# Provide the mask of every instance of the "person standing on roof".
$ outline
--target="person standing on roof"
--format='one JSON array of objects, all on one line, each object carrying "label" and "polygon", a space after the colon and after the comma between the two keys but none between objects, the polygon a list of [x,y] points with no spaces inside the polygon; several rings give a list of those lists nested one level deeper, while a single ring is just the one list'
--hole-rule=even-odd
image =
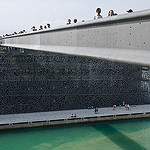
[{"label": "person standing on roof", "polygon": [[134,11],[131,9],[130,9],[126,12],[131,13]]},{"label": "person standing on roof", "polygon": [[114,16],[115,14],[113,10],[111,10],[108,12],[108,16]]},{"label": "person standing on roof", "polygon": [[48,23],[47,22],[47,27],[50,28],[50,24]]},{"label": "person standing on roof", "polygon": [[96,11],[97,15],[93,18],[95,19],[99,19],[102,18],[101,13],[100,15],[101,11],[101,8],[97,8]]},{"label": "person standing on roof", "polygon": [[71,24],[71,19],[68,19],[67,25]]},{"label": "person standing on roof", "polygon": [[77,19],[74,19],[74,23],[77,23]]}]

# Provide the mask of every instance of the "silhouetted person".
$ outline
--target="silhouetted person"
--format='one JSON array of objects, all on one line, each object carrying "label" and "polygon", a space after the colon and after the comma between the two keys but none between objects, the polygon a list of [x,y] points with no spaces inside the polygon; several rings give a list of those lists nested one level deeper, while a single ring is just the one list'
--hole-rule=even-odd
[{"label": "silhouetted person", "polygon": [[98,107],[95,107],[95,114],[99,113],[98,112]]},{"label": "silhouetted person", "polygon": [[25,29],[24,31],[23,29],[23,33],[26,33]]},{"label": "silhouetted person", "polygon": [[77,19],[74,19],[74,23],[77,23]]},{"label": "silhouetted person", "polygon": [[134,11],[131,9],[130,9],[126,12],[131,13]]},{"label": "silhouetted person", "polygon": [[37,31],[37,30],[34,25],[31,29],[33,31]]},{"label": "silhouetted person", "polygon": [[21,31],[17,34],[21,34],[25,32],[24,31]]},{"label": "silhouetted person", "polygon": [[41,25],[39,30],[43,30],[43,26]]},{"label": "silhouetted person", "polygon": [[16,32],[15,32],[11,35],[16,35],[18,33]]},{"label": "silhouetted person", "polygon": [[47,29],[47,26],[44,26],[44,29]]},{"label": "silhouetted person", "polygon": [[71,24],[71,19],[68,19],[67,25]]},{"label": "silhouetted person", "polygon": [[47,24],[47,27],[50,28],[50,24]]}]

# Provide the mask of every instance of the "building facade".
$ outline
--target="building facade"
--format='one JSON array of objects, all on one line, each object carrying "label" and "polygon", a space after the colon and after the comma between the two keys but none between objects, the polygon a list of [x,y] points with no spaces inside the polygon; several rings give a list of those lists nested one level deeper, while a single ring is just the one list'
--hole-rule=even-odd
[{"label": "building facade", "polygon": [[75,56],[71,55],[62,54],[40,51],[24,49],[4,47],[0,47],[0,114],[27,113],[34,112],[38,112],[62,110],[81,109],[85,109],[89,106],[106,107],[110,107],[114,105],[122,105],[123,100],[127,103],[132,105],[139,104],[150,104],[150,68],[140,66],[124,64],[108,61],[106,61],[90,57]]}]

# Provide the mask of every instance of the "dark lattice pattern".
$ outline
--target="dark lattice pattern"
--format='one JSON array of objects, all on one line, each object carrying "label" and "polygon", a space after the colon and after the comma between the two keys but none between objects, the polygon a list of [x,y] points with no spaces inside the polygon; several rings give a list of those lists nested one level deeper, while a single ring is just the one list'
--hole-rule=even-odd
[{"label": "dark lattice pattern", "polygon": [[63,110],[87,108],[87,107],[92,105],[100,107],[105,107],[114,105],[114,104],[118,105],[122,104],[123,99],[126,103],[135,104],[150,104],[150,68],[116,63],[87,57],[83,57],[52,53],[39,51],[1,47],[0,50],[0,114],[35,112],[47,111],[56,110]]}]

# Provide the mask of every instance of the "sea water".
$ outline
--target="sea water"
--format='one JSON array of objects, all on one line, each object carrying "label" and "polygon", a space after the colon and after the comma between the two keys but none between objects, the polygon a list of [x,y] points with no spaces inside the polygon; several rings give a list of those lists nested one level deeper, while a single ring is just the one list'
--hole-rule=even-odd
[{"label": "sea water", "polygon": [[150,150],[150,119],[140,119],[138,120],[126,120],[122,121],[104,122],[84,124],[68,125],[52,126],[48,127],[32,128],[26,129],[8,130],[0,131],[0,150]]}]

